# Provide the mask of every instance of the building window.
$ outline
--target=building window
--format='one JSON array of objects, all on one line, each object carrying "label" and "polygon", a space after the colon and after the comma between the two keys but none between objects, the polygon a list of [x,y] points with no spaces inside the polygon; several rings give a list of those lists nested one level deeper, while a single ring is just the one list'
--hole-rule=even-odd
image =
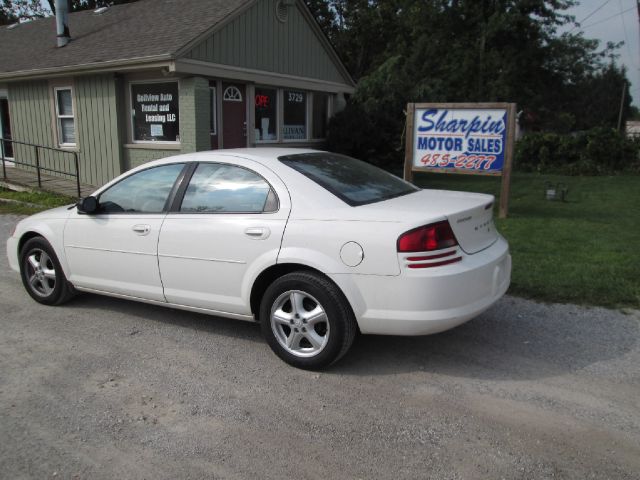
[{"label": "building window", "polygon": [[223,94],[223,100],[226,101],[241,102],[243,101],[242,96],[242,94],[239,89],[235,86],[228,86],[225,90]]},{"label": "building window", "polygon": [[304,140],[307,138],[306,117],[307,96],[306,92],[291,90],[284,90],[283,107],[283,140]]},{"label": "building window", "polygon": [[260,87],[256,87],[254,100],[255,110],[255,142],[272,142],[277,141],[277,89],[266,88]]},{"label": "building window", "polygon": [[322,139],[326,138],[328,119],[328,113],[329,95],[320,93],[314,93],[312,101],[312,139]]},{"label": "building window", "polygon": [[177,80],[169,82],[137,83],[131,84],[132,120],[133,142],[179,142],[179,97]]},{"label": "building window", "polygon": [[210,122],[210,132],[213,136],[217,134],[217,108],[216,87],[210,87],[210,105],[211,109]]},{"label": "building window", "polygon": [[75,121],[73,111],[73,97],[71,87],[54,88],[55,95],[58,142],[60,146],[76,146],[76,138]]}]

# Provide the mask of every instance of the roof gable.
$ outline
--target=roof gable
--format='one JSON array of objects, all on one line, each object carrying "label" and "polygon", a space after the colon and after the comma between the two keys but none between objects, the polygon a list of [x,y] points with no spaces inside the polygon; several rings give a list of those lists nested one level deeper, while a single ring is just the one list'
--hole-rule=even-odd
[{"label": "roof gable", "polygon": [[291,2],[287,10],[286,20],[279,19],[276,13],[277,0],[258,0],[215,28],[198,43],[181,55],[184,59],[257,70],[292,76],[311,78],[353,86],[353,81],[325,36],[304,4],[300,0]]}]

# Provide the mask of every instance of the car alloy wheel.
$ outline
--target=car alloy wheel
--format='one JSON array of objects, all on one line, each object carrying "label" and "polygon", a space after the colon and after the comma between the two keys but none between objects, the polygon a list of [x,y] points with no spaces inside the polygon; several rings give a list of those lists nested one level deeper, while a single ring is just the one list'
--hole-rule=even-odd
[{"label": "car alloy wheel", "polygon": [[280,345],[288,352],[297,357],[311,357],[320,353],[327,345],[330,335],[330,325],[325,311],[321,304],[311,294],[298,290],[290,290],[281,294],[275,301],[271,310],[271,328]]},{"label": "car alloy wheel", "polygon": [[60,305],[72,297],[75,291],[67,280],[56,255],[50,244],[43,237],[35,237],[28,240],[22,248],[20,258],[21,275],[24,286],[31,297],[38,302],[49,305]]},{"label": "car alloy wheel", "polygon": [[49,297],[53,292],[56,285],[56,270],[52,260],[45,251],[36,248],[30,251],[25,265],[28,284],[32,292],[41,297]]},{"label": "car alloy wheel", "polygon": [[353,342],[357,329],[357,325],[352,309],[344,295],[330,279],[320,273],[307,271],[295,271],[277,278],[266,290],[261,300],[259,316],[263,335],[271,348],[281,359],[295,367],[314,370],[323,368],[339,360],[349,349]]}]

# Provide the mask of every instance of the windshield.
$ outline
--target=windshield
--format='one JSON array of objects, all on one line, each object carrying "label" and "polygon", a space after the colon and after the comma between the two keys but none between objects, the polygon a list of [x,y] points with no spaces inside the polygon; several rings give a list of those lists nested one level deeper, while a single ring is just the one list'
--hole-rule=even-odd
[{"label": "windshield", "polygon": [[419,190],[417,187],[379,168],[367,163],[347,156],[324,152],[299,154],[278,157],[281,162],[306,176],[351,206],[360,206],[412,193]]}]

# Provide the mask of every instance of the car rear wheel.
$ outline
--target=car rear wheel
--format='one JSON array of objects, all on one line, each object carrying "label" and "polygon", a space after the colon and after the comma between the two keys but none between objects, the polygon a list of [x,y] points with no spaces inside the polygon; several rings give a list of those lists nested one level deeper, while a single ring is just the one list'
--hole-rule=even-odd
[{"label": "car rear wheel", "polygon": [[262,332],[273,351],[286,362],[296,367],[306,369],[320,369],[340,359],[348,350],[353,342],[357,329],[352,310],[342,292],[327,278],[313,272],[294,272],[276,279],[265,293],[261,302],[260,315]]},{"label": "car rear wheel", "polygon": [[40,303],[48,305],[59,305],[71,298],[73,290],[67,280],[51,245],[43,237],[36,237],[27,241],[21,251],[20,262],[21,277],[26,290],[33,299]]}]

